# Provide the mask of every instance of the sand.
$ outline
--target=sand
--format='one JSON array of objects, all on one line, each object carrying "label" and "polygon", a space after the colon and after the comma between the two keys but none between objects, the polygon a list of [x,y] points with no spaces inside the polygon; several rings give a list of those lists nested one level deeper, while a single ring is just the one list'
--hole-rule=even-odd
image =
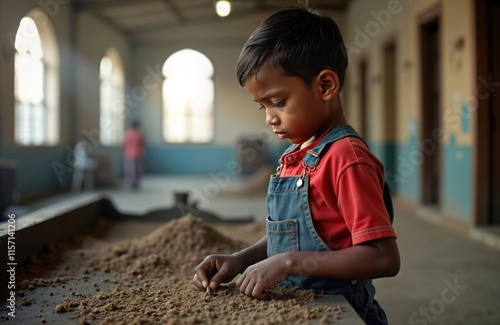
[{"label": "sand", "polygon": [[[317,298],[313,291],[298,291],[293,288],[277,286],[271,289],[266,300],[258,301],[238,292],[233,282],[223,286],[210,293],[193,290],[191,284],[195,266],[208,255],[214,253],[232,253],[247,246],[248,242],[231,238],[196,217],[188,215],[161,225],[146,235],[117,241],[104,241],[98,233],[76,238],[74,243],[48,247],[43,254],[33,257],[20,277],[20,293],[35,290],[40,287],[50,287],[50,295],[61,287],[65,288],[76,282],[86,282],[91,289],[81,293],[75,286],[69,289],[70,294],[55,303],[49,312],[68,316],[80,324],[283,324],[306,323],[310,319],[321,318],[319,324],[331,322],[320,314],[325,311],[336,311],[340,316],[344,306],[334,307],[324,305],[309,307],[305,305]],[[252,225],[244,230],[254,239],[260,237],[262,229]],[[45,322],[46,309],[40,309],[40,321]],[[34,301],[26,297],[21,303],[29,305]],[[105,221],[97,227],[102,231],[108,226]],[[226,227],[226,232],[231,232],[231,228]],[[53,268],[59,271],[49,271]],[[51,306],[46,302],[45,307]]]}]

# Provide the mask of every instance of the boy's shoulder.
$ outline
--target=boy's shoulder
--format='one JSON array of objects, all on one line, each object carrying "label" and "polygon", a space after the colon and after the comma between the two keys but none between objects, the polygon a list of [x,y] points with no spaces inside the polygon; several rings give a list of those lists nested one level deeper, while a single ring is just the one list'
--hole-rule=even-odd
[{"label": "boy's shoulder", "polygon": [[347,136],[332,143],[327,147],[323,154],[322,158],[323,162],[328,161],[335,164],[339,168],[345,167],[346,168],[352,165],[359,164],[366,164],[376,168],[383,168],[381,163],[375,155],[370,150],[362,139],[354,136]]}]

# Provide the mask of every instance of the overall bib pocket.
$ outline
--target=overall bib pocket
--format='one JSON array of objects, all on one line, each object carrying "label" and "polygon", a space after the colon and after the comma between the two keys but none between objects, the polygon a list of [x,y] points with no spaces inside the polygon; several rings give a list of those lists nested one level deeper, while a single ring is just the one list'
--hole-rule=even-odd
[{"label": "overall bib pocket", "polygon": [[280,221],[272,221],[269,215],[266,220],[267,240],[267,251],[268,257],[285,252],[292,251],[299,251],[299,241],[298,222],[296,219],[292,219]]}]

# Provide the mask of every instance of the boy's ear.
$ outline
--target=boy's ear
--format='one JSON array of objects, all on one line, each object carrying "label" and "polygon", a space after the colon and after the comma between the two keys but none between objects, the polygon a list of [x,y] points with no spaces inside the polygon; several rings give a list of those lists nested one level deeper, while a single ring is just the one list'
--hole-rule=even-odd
[{"label": "boy's ear", "polygon": [[340,84],[339,79],[336,73],[329,69],[325,69],[318,74],[317,79],[321,92],[321,96],[325,101],[332,100],[336,97],[340,90]]}]

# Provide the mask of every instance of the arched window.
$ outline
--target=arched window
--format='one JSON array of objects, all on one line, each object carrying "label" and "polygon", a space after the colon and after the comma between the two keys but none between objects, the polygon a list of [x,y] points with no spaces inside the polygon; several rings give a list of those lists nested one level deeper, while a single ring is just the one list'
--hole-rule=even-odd
[{"label": "arched window", "polygon": [[105,54],[100,63],[100,140],[103,145],[111,146],[112,145],[119,145],[123,142],[124,124],[124,77],[123,66],[119,55],[117,51],[113,49],[108,49]]},{"label": "arched window", "polygon": [[213,118],[214,87],[213,82],[213,66],[209,59],[201,53],[191,49],[183,49],[171,55],[165,62],[162,69],[165,79],[163,85],[163,134],[165,141],[178,143],[189,142],[206,143],[212,141],[214,133]]},{"label": "arched window", "polygon": [[15,78],[14,82],[15,88],[15,140],[18,145],[55,145],[59,140],[59,57],[57,43],[53,29],[49,19],[45,13],[39,9],[32,9],[21,21],[15,37]]}]

